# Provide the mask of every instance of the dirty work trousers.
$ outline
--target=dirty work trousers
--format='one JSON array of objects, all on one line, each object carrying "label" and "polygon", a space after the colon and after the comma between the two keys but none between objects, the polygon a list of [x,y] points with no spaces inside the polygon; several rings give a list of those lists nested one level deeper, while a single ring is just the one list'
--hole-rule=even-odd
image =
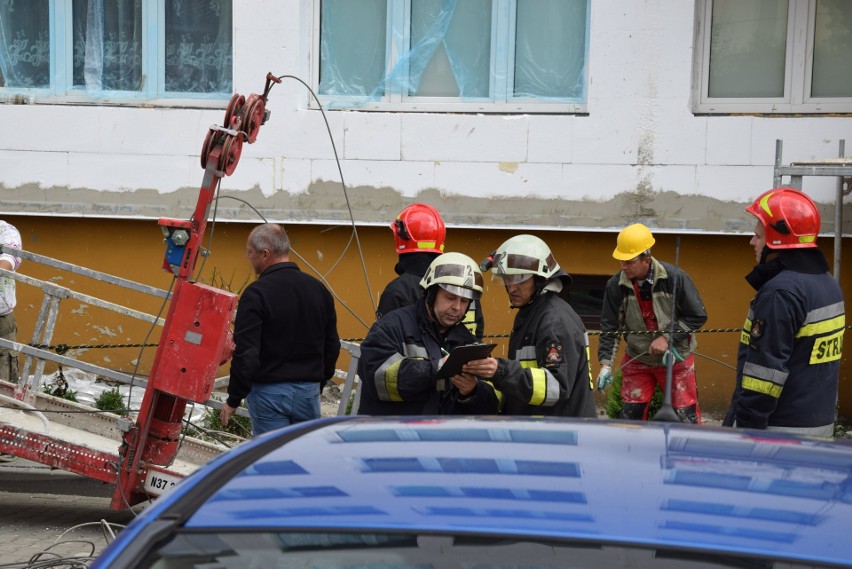
[{"label": "dirty work trousers", "polygon": [[[623,412],[626,418],[647,420],[648,408],[657,386],[664,393],[666,377],[667,366],[651,366],[640,362],[625,355],[622,365],[622,384],[621,393],[624,405]],[[698,406],[694,362],[694,355],[690,355],[682,361],[675,362],[672,371],[672,406],[682,419],[695,423],[701,423],[701,414]]]}]

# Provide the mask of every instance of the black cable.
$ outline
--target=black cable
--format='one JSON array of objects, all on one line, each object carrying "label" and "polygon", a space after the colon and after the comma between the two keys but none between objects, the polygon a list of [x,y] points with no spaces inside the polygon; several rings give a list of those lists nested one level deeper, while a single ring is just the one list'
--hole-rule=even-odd
[{"label": "black cable", "polygon": [[342,169],[334,140],[325,111],[315,92],[305,81],[298,77],[291,75],[283,75],[278,77],[279,81],[285,78],[292,79],[300,83],[306,88],[313,98],[320,110],[324,120],[332,147],[336,163],[339,173],[342,187],[354,233],[357,246],[371,303],[373,308],[373,314],[376,310],[376,306],[372,292],[372,288],[370,284],[363,252],[357,230]]}]

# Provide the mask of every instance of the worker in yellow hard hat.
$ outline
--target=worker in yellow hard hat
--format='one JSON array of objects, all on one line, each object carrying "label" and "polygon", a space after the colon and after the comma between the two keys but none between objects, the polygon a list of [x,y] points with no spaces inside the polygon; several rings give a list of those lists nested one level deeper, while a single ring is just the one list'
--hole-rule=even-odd
[{"label": "worker in yellow hard hat", "polygon": [[[626,353],[621,363],[623,405],[620,418],[647,420],[649,405],[657,386],[664,390],[668,359],[672,357],[672,406],[683,422],[701,423],[701,416],[698,404],[694,365],[695,335],[687,331],[699,329],[708,319],[698,291],[687,273],[674,265],[656,260],[650,253],[655,240],[649,228],[639,222],[625,227],[619,234],[613,256],[620,264],[620,270],[607,282],[601,316],[601,335],[598,351],[600,369],[597,379],[597,388],[601,390],[611,385],[613,360],[618,347],[618,332],[625,331]],[[681,331],[669,336],[673,314],[676,319],[674,329]],[[677,298],[672,302],[673,293]]]}]

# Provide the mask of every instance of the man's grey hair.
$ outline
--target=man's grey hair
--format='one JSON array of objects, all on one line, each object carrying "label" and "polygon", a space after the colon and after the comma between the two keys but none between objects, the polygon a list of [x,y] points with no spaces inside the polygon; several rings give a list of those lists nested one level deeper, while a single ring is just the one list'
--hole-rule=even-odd
[{"label": "man's grey hair", "polygon": [[248,243],[251,248],[256,251],[268,250],[273,257],[280,257],[289,255],[290,249],[290,244],[288,236],[284,227],[278,224],[268,223],[256,227],[252,230],[249,236]]}]

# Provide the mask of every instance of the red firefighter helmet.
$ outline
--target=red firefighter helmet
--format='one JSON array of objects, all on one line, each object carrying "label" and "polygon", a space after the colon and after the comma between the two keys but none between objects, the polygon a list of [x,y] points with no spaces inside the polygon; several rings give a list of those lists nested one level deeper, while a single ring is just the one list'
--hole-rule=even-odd
[{"label": "red firefighter helmet", "polygon": [[768,191],[757,198],[746,210],[757,218],[766,230],[766,246],[772,249],[810,248],[817,247],[816,240],[820,227],[820,215],[817,207],[811,198],[799,190],[787,187],[779,187]]},{"label": "red firefighter helmet", "polygon": [[430,205],[419,203],[415,203],[403,209],[390,226],[394,234],[396,251],[399,254],[422,252],[443,253],[446,235],[445,225],[438,211]]}]

